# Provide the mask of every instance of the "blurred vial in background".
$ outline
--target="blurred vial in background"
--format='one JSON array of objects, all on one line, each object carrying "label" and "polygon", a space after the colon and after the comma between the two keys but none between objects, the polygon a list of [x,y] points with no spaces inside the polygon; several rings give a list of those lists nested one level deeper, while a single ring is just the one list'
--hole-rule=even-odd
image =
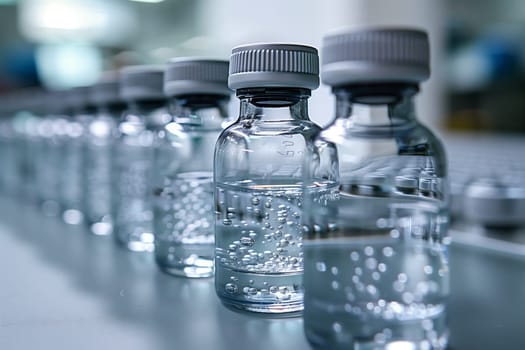
[{"label": "blurred vial in background", "polygon": [[0,170],[0,191],[5,196],[15,196],[19,188],[19,183],[20,179],[17,170],[17,160],[18,160],[16,144],[16,135],[14,125],[14,116],[17,110],[16,97],[13,93],[8,95],[2,95],[0,99]]},{"label": "blurred vial in background", "polygon": [[37,131],[38,126],[43,108],[42,103],[42,91],[37,88],[32,88],[24,91],[17,95],[17,106],[19,106],[16,111],[13,118],[13,127],[15,131],[15,142],[17,167],[16,171],[20,180],[20,186],[18,192],[19,197],[34,204],[38,198],[35,174],[36,154],[38,136]]},{"label": "blurred vial in background", "polygon": [[317,349],[445,349],[448,338],[446,319],[446,301],[449,290],[449,277],[447,257],[447,188],[445,155],[440,141],[415,118],[414,99],[421,82],[429,77],[429,47],[427,33],[415,30],[386,28],[334,33],[324,39],[322,73],[323,81],[332,87],[336,100],[336,119],[317,137],[315,155],[309,162],[309,176],[314,178],[322,160],[332,156],[324,153],[332,151],[324,145],[330,143],[336,144],[339,160],[339,189],[321,196],[305,191],[305,246],[305,301],[304,322],[307,339]]},{"label": "blurred vial in background", "polygon": [[215,222],[216,238],[215,283],[217,295],[225,305],[242,310],[286,316],[294,316],[303,310],[303,290],[302,283],[303,263],[301,222],[302,208],[302,189],[304,158],[313,150],[312,137],[320,129],[309,120],[307,101],[311,93],[319,85],[317,49],[309,46],[286,44],[253,44],[233,48],[230,64],[229,87],[235,90],[241,102],[239,119],[222,133],[216,145],[214,176],[216,217]]},{"label": "blurred vial in background", "polygon": [[84,162],[84,215],[86,223],[92,233],[96,235],[108,235],[112,233],[113,225],[111,214],[112,197],[113,193],[111,173],[112,163],[112,148],[117,135],[117,126],[120,118],[125,108],[125,104],[120,96],[118,76],[117,72],[108,72],[101,80],[93,85],[90,90],[90,101],[96,110],[86,126],[86,130]]},{"label": "blurred vial in background", "polygon": [[60,214],[60,198],[61,178],[63,169],[63,154],[64,150],[63,146],[64,134],[66,130],[67,118],[64,114],[64,98],[66,93],[63,91],[47,91],[43,97],[43,108],[44,116],[37,126],[37,139],[35,151],[35,168],[37,188],[37,194],[40,206],[44,214],[50,216],[56,216]]},{"label": "blurred vial in background", "polygon": [[61,177],[61,196],[62,217],[65,223],[77,225],[83,223],[84,218],[83,209],[83,191],[84,187],[83,183],[84,159],[84,142],[86,135],[87,125],[93,117],[94,110],[89,100],[90,87],[76,87],[69,90],[66,94],[66,102],[68,110],[68,120],[65,126],[65,130],[62,143],[63,153]]},{"label": "blurred vial in background", "polygon": [[214,245],[213,172],[213,159],[215,143],[227,120],[227,106],[231,93],[227,85],[229,61],[181,58],[170,61],[166,70],[164,80],[164,90],[166,95],[171,98],[170,110],[173,121],[157,133],[159,141],[156,150],[154,170],[156,174],[154,213],[155,255],[158,265],[165,271],[171,274],[188,277],[208,277],[213,275]]},{"label": "blurred vial in background", "polygon": [[152,188],[154,171],[153,166],[154,149],[156,140],[155,136],[171,119],[166,108],[166,99],[163,92],[163,68],[151,66],[133,66],[124,68],[120,71],[120,95],[127,103],[127,109],[124,113],[118,125],[118,134],[113,153],[113,188],[114,194],[113,213],[115,238],[119,244],[132,251],[153,251],[154,247],[152,198],[153,198]]}]

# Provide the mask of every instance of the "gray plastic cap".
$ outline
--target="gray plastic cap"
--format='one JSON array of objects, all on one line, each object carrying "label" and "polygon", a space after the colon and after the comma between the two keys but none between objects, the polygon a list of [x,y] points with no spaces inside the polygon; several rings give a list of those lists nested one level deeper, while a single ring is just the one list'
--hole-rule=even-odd
[{"label": "gray plastic cap", "polygon": [[164,67],[158,66],[140,65],[142,66],[130,66],[121,69],[119,81],[120,81],[120,97],[126,101],[141,100],[148,100],[161,99],[165,98],[163,91],[163,85]]},{"label": "gray plastic cap", "polygon": [[324,37],[322,51],[323,58],[322,67],[322,82],[328,85],[336,86],[359,83],[380,82],[409,82],[418,83],[427,79],[430,75],[429,41],[427,33],[421,30],[401,28],[372,28],[368,29],[339,31]]},{"label": "gray plastic cap", "polygon": [[253,88],[260,87],[291,87],[311,89],[316,89],[319,85],[319,58],[317,49],[311,46],[292,44],[264,43],[262,44],[252,44],[239,46],[234,48],[231,54],[228,84],[231,89]]},{"label": "gray plastic cap", "polygon": [[210,94],[229,95],[233,92],[228,88],[228,74],[229,62],[225,60],[215,60],[199,58],[177,58],[169,61],[164,78],[164,93],[168,96],[172,96],[190,94]]},{"label": "gray plastic cap", "polygon": [[90,100],[93,104],[98,105],[105,105],[118,103],[123,101],[120,95],[120,90],[119,77],[117,72],[107,72],[98,82],[94,84],[90,90]]}]

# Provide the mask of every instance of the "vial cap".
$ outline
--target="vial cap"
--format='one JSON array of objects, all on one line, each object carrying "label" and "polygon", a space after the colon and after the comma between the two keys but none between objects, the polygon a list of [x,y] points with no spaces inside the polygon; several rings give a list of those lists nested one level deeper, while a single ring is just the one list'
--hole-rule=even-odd
[{"label": "vial cap", "polygon": [[229,62],[225,60],[216,60],[200,58],[177,58],[170,60],[166,69],[164,79],[164,93],[168,96],[172,96],[190,94],[210,94],[229,95],[233,92],[228,88],[228,74]]},{"label": "vial cap", "polygon": [[120,95],[123,100],[128,101],[152,100],[165,98],[163,91],[163,87],[164,67],[160,66],[141,65],[139,66],[131,66],[122,68],[120,72],[120,76],[119,80],[120,84]]},{"label": "vial cap", "polygon": [[251,44],[239,46],[234,48],[231,54],[228,84],[231,89],[253,88],[260,87],[278,87],[316,89],[319,85],[319,58],[317,49],[310,46],[294,44],[264,43],[260,44]]},{"label": "vial cap", "polygon": [[123,101],[120,95],[119,77],[117,72],[108,72],[103,75],[99,81],[94,84],[90,90],[90,98],[91,102],[95,105],[105,105],[118,103]]},{"label": "vial cap", "polygon": [[322,53],[323,57],[322,68],[322,82],[328,85],[335,86],[375,82],[396,83],[419,83],[429,78],[430,72],[429,42],[427,33],[421,30],[404,28],[369,28],[371,29],[351,30],[347,29],[329,34],[323,38]]}]

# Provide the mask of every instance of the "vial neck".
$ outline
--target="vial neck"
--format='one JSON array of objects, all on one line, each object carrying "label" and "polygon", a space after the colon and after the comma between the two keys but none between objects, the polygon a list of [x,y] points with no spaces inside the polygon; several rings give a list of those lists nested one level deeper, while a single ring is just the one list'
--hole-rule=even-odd
[{"label": "vial neck", "polygon": [[311,91],[307,89],[293,88],[253,88],[251,89],[242,89],[237,91],[237,95],[241,101],[240,120],[286,121],[293,120],[309,120],[308,113],[308,99],[311,95]]},{"label": "vial neck", "polygon": [[200,125],[220,125],[227,117],[227,107],[230,97],[226,95],[196,94],[186,95],[176,96],[171,99],[169,105],[170,112],[175,121],[181,124]]},{"label": "vial neck", "polygon": [[128,110],[132,113],[139,115],[146,115],[151,113],[166,106],[166,100],[162,99],[157,99],[153,100],[130,101],[128,101]]},{"label": "vial neck", "polygon": [[97,111],[96,111],[98,115],[107,115],[115,117],[120,117],[121,113],[126,109],[126,105],[124,103],[120,103],[116,103],[102,104],[97,106]]},{"label": "vial neck", "polygon": [[96,113],[96,106],[87,105],[85,106],[81,106],[72,108],[69,112],[68,115],[69,115],[73,118],[81,116],[90,115]]},{"label": "vial neck", "polygon": [[161,126],[169,121],[169,117],[166,108],[166,99],[156,99],[154,100],[129,101],[127,105],[127,110],[124,114],[126,120],[135,122],[144,123],[149,128],[154,129]]},{"label": "vial neck", "polygon": [[345,125],[366,127],[399,125],[415,121],[416,119],[414,104],[414,96],[419,90],[418,86],[414,84],[379,84],[375,85],[366,85],[349,86],[334,88],[333,91],[336,97],[336,119],[345,120]]}]

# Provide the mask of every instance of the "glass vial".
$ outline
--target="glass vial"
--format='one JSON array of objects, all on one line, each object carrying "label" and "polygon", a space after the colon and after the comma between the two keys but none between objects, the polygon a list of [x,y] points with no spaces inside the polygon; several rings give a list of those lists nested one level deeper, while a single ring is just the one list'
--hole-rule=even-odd
[{"label": "glass vial", "polygon": [[0,164],[3,164],[0,175],[1,195],[13,197],[17,193],[19,186],[19,177],[17,171],[17,164],[16,135],[13,115],[14,116],[17,110],[16,95],[12,93],[10,94],[1,95],[0,100]]},{"label": "glass vial", "polygon": [[39,138],[37,132],[39,123],[42,119],[43,110],[42,99],[42,90],[38,88],[33,88],[21,91],[17,98],[19,102],[19,109],[15,112],[13,120],[14,123],[17,165],[17,172],[20,180],[19,193],[21,198],[29,203],[36,204],[38,201],[37,178],[35,166],[37,161],[35,152],[39,143]]},{"label": "glass vial", "polygon": [[[414,109],[414,98],[421,82],[429,78],[429,45],[426,33],[419,30],[379,28],[359,31],[345,31],[325,37],[323,45],[322,81],[332,87],[336,100],[336,119],[315,138],[320,160],[324,158],[322,145],[328,142],[336,145],[338,153],[339,181],[338,190],[321,197],[305,191],[305,300],[304,325],[308,340],[317,349],[444,349],[447,343],[446,304],[449,287],[449,276],[447,258],[447,188],[445,155],[441,143],[432,132],[418,122]],[[312,158],[309,175],[314,177],[318,162]]]},{"label": "glass vial", "polygon": [[111,161],[112,149],[116,136],[118,122],[125,108],[124,101],[120,98],[118,75],[114,72],[106,73],[106,75],[90,89],[90,99],[95,108],[95,112],[86,127],[84,174],[84,208],[86,225],[94,235],[108,235],[112,233],[113,227],[113,221],[111,217],[111,208],[113,191],[112,184]]},{"label": "glass vial", "polygon": [[213,276],[214,264],[213,160],[215,143],[224,126],[227,115],[227,106],[231,93],[227,85],[229,61],[178,58],[170,61],[165,73],[164,86],[165,94],[170,97],[170,108],[173,121],[165,126],[157,135],[159,140],[155,158],[156,185],[154,191],[155,196],[154,219],[155,249],[156,261],[161,269],[173,275],[196,278]]},{"label": "glass vial", "polygon": [[117,127],[117,137],[112,158],[114,167],[113,174],[113,188],[115,196],[113,198],[114,237],[119,244],[132,251],[154,251],[152,193],[153,159],[156,139],[154,135],[170,120],[166,108],[166,101],[163,91],[163,68],[154,66],[134,66],[124,68],[120,72],[120,96],[127,102],[127,107]]},{"label": "glass vial", "polygon": [[61,213],[60,208],[60,193],[62,166],[64,148],[62,142],[64,138],[65,125],[67,125],[67,118],[64,114],[64,106],[63,102],[64,92],[54,91],[47,91],[44,97],[45,103],[45,116],[38,125],[37,129],[38,141],[35,151],[36,158],[35,163],[35,168],[37,184],[37,192],[42,212],[48,216],[57,216]]},{"label": "glass vial", "polygon": [[302,283],[303,263],[301,222],[302,208],[302,187],[304,158],[313,150],[312,135],[319,129],[308,117],[307,102],[312,90],[318,87],[318,55],[315,47],[287,44],[253,44],[233,48],[230,64],[229,87],[235,90],[241,102],[239,119],[224,131],[218,139],[215,154],[214,178],[216,187],[215,192],[216,275],[215,280],[216,291],[221,301],[227,306],[248,311],[288,316],[299,314],[303,308],[303,288]]},{"label": "glass vial", "polygon": [[76,225],[84,223],[83,202],[83,178],[84,164],[83,151],[87,125],[92,117],[94,111],[88,99],[89,95],[89,87],[75,87],[68,91],[66,98],[66,102],[69,108],[69,117],[65,129],[62,142],[63,152],[63,170],[61,173],[61,197],[62,217],[65,223]]},{"label": "glass vial", "polygon": [[20,150],[22,133],[17,122],[17,115],[22,108],[20,99],[21,99],[20,92],[13,92],[7,95],[2,95],[2,117],[0,120],[0,142],[1,164],[3,164],[1,171],[2,181],[2,194],[13,198],[18,199],[21,193],[22,183],[23,178],[21,177],[20,168],[21,148]]}]

